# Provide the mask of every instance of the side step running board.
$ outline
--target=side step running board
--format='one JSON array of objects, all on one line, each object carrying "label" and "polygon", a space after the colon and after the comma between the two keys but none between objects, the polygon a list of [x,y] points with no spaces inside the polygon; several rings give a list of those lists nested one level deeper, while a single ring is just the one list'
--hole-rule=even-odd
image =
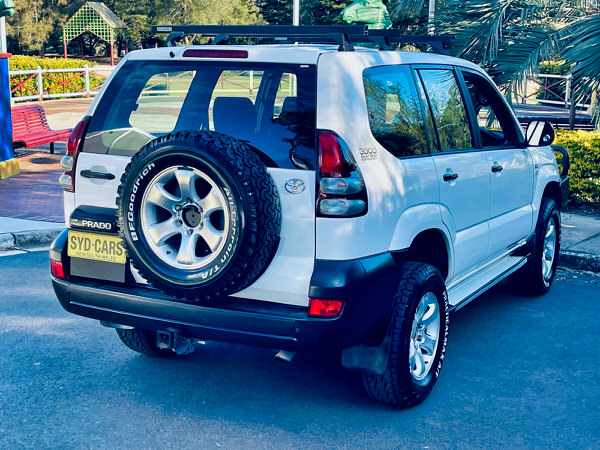
[{"label": "side step running board", "polygon": [[483,268],[483,269],[448,289],[449,304],[452,310],[456,311],[464,306],[481,294],[501,281],[524,265],[527,261],[527,257],[523,256],[506,256]]}]

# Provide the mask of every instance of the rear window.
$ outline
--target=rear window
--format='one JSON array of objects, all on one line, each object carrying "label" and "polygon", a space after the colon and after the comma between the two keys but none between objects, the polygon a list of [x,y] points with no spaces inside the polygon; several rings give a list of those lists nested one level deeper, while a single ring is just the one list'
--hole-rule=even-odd
[{"label": "rear window", "polygon": [[177,131],[207,129],[223,133],[244,141],[257,150],[267,165],[285,168],[314,169],[316,164],[315,131],[316,72],[314,66],[308,65],[181,61],[130,61],[119,70],[103,95],[90,122],[83,151],[88,152],[131,156],[150,140]]}]

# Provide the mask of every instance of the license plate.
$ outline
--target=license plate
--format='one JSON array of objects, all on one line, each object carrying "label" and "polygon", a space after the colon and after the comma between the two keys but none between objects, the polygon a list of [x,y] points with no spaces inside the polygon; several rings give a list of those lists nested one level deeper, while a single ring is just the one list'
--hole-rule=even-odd
[{"label": "license plate", "polygon": [[126,255],[121,238],[114,236],[103,235],[76,231],[69,231],[68,248],[68,255],[72,257],[121,264],[125,264],[126,260]]}]

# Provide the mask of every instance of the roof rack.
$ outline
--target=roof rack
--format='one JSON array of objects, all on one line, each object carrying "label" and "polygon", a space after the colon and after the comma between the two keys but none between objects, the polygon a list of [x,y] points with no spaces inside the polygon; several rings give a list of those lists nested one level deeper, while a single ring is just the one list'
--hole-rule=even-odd
[{"label": "roof rack", "polygon": [[276,25],[159,25],[152,27],[152,34],[169,33],[165,42],[165,46],[175,46],[178,40],[189,35],[199,35],[213,38],[212,45],[222,44],[234,38],[243,38],[270,39],[279,43],[285,43],[338,44],[340,51],[350,51],[355,50],[353,44],[366,43],[375,43],[382,49],[392,49],[394,43],[426,44],[446,55],[454,39],[453,35],[403,35],[400,30],[390,29],[370,29],[365,25],[320,25],[298,26]]}]

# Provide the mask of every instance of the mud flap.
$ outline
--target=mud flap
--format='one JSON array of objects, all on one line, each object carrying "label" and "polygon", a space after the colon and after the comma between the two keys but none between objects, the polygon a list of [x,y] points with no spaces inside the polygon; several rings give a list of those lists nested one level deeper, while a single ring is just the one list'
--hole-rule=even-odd
[{"label": "mud flap", "polygon": [[367,346],[362,343],[352,347],[343,350],[342,355],[342,365],[348,369],[359,370],[365,370],[380,375],[384,373],[387,367],[391,346],[391,336],[392,328],[389,324],[385,337],[380,345],[375,347],[371,346]]}]

